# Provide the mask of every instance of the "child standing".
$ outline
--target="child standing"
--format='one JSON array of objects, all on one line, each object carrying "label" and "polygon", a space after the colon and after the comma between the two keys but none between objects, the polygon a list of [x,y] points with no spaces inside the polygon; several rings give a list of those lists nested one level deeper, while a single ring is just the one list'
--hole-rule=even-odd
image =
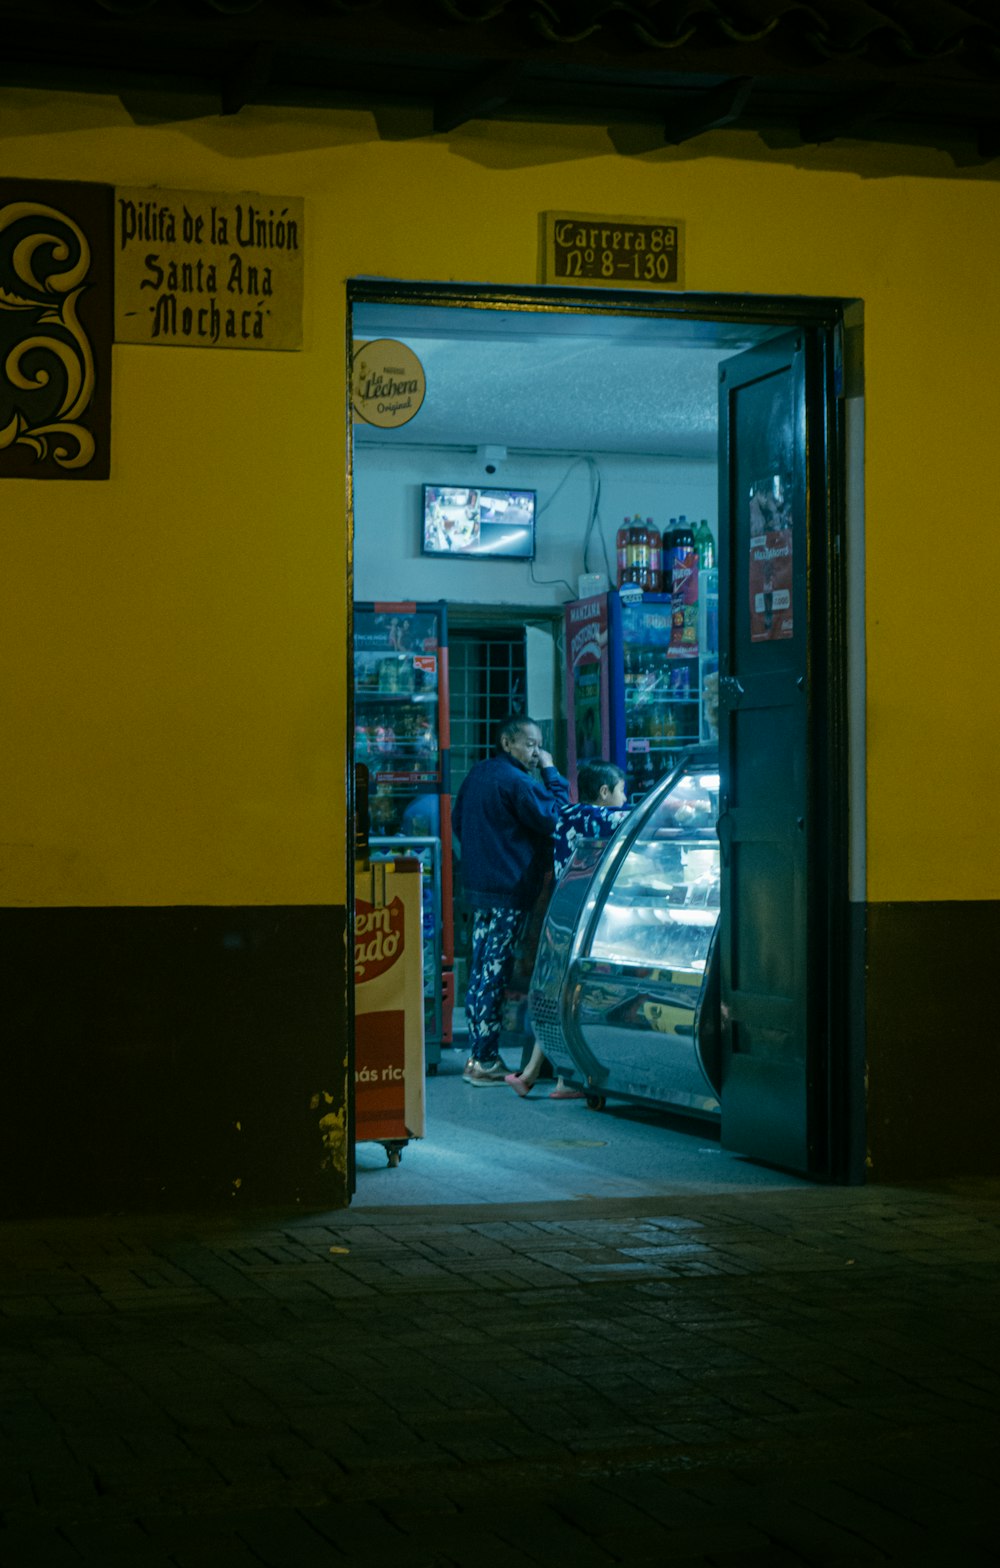
[{"label": "child standing", "polygon": [[[557,883],[568,867],[578,843],[585,839],[609,840],[628,814],[623,770],[613,763],[599,760],[580,764],[577,776],[579,802],[562,807],[558,817],[553,840],[554,875]],[[522,1097],[528,1094],[545,1062],[544,1054],[536,1040],[530,1058],[522,1073],[507,1073],[504,1080]],[[581,1091],[566,1087],[560,1077],[549,1097],[557,1099],[582,1098]]]},{"label": "child standing", "polygon": [[582,839],[610,839],[628,813],[625,803],[624,771],[613,763],[598,760],[581,764],[578,770],[578,802],[562,808],[558,817],[553,842],[555,880],[559,880],[569,865],[578,842]]}]

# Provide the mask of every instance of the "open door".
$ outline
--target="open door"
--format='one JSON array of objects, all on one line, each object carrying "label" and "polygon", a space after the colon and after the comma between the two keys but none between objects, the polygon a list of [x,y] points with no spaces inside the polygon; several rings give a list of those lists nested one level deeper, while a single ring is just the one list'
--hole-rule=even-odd
[{"label": "open door", "polygon": [[817,712],[809,683],[823,684],[811,657],[814,580],[824,575],[810,569],[824,515],[821,354],[804,330],[770,341],[720,364],[720,718],[722,887],[720,929],[722,1140],[725,1146],[796,1172],[822,1177],[829,1169],[826,1041],[820,999],[825,993],[825,943],[821,934],[823,896],[811,875],[813,835],[821,832],[811,775],[812,741]]}]

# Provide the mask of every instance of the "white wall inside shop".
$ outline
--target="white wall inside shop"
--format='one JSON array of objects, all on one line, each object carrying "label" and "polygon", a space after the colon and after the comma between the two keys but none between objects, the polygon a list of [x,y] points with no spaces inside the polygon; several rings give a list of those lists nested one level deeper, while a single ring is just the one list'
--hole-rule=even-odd
[{"label": "white wall inside shop", "polygon": [[[600,523],[614,582],[616,532],[626,515],[650,517],[661,531],[681,512],[691,519],[707,518],[714,534],[717,530],[717,470],[714,460],[605,454],[593,457],[510,452],[492,477],[485,474],[475,452],[448,448],[357,444],[354,454],[355,600],[421,601],[442,598],[461,604],[555,606],[577,596],[579,574],[607,570],[597,530],[591,536],[584,565],[585,537],[598,478]],[[539,511],[535,562],[425,558],[420,551],[421,486],[425,483],[476,485],[490,484],[537,490]]]}]

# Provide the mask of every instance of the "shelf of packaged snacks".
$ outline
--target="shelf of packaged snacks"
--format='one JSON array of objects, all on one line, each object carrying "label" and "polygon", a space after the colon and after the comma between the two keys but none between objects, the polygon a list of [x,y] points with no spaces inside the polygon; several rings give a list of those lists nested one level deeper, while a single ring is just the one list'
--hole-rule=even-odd
[{"label": "shelf of packaged snacks", "polygon": [[439,694],[433,689],[422,691],[386,691],[373,687],[354,686],[354,695],[356,700],[377,701],[388,703],[422,704],[437,704]]},{"label": "shelf of packaged snacks", "polygon": [[626,692],[625,705],[628,710],[661,706],[671,704],[681,705],[698,703],[700,699],[698,690],[690,687],[686,693],[679,695],[664,689],[649,688],[641,692]]},{"label": "shelf of packaged snacks", "polygon": [[394,743],[383,748],[369,747],[367,753],[377,761],[380,756],[394,756],[412,760],[416,764],[422,764],[425,772],[431,765],[432,759],[436,758],[438,747],[434,744],[425,744],[413,739],[397,738]]},{"label": "shelf of packaged snacks", "polygon": [[372,781],[377,784],[395,784],[401,787],[408,787],[412,785],[430,785],[440,781],[440,771],[428,770],[422,771],[390,767],[380,770],[376,767],[370,770]]},{"label": "shelf of packaged snacks", "polygon": [[691,748],[696,742],[695,737],[678,737],[659,744],[649,743],[648,754],[652,757],[664,757],[677,755]]},{"label": "shelf of packaged snacks", "polygon": [[365,762],[373,773],[403,773],[424,776],[430,776],[439,772],[441,765],[441,750],[436,744],[426,745],[398,740],[390,744],[377,745],[372,738],[366,744],[356,737],[355,748],[355,760]]}]

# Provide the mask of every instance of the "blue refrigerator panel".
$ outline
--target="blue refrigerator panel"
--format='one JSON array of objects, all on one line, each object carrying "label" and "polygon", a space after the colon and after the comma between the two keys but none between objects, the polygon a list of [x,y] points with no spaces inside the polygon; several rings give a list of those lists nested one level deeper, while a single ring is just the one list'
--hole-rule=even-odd
[{"label": "blue refrigerator panel", "polygon": [[[590,620],[602,638],[600,672],[601,755],[624,768],[629,801],[640,801],[692,746],[714,740],[717,669],[717,572],[705,571],[689,586],[684,603],[672,595],[612,590],[606,596],[566,606],[567,631]],[[588,700],[593,673],[570,665],[568,687],[571,774],[577,761],[582,724],[576,700],[582,691]]]}]

